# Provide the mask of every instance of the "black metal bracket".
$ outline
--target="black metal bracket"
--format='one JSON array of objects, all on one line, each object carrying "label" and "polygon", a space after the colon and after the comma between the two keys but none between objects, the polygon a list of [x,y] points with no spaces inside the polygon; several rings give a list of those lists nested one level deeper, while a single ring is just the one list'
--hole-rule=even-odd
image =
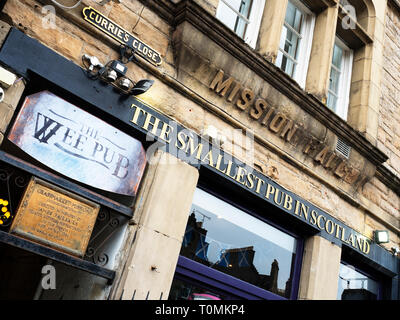
[{"label": "black metal bracket", "polygon": [[2,231],[0,231],[0,242],[28,251],[61,263],[65,264],[90,273],[104,278],[108,280],[108,284],[112,284],[115,277],[115,271],[103,268],[93,263],[67,254],[39,244]]}]

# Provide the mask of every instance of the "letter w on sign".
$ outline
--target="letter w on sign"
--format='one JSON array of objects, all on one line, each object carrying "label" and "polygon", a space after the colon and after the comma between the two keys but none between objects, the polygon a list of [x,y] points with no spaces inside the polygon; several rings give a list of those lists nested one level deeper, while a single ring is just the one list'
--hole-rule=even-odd
[{"label": "letter w on sign", "polygon": [[45,116],[40,113],[37,114],[34,136],[34,137],[42,143],[48,143],[48,140],[57,133],[57,131],[63,126],[60,123]]}]

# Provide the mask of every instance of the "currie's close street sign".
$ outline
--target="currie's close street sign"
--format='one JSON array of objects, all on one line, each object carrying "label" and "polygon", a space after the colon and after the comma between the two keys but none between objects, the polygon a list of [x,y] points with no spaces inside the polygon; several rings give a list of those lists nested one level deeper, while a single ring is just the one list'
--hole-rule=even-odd
[{"label": "currie's close street sign", "polygon": [[135,196],[146,165],[146,155],[141,143],[105,122],[47,91],[43,91],[27,97],[9,134],[8,139],[32,157],[54,170],[70,178],[96,188],[115,193],[130,196]]},{"label": "currie's close street sign", "polygon": [[162,63],[161,55],[149,46],[137,38],[132,35],[117,24],[91,7],[85,7],[82,12],[85,20],[97,28],[122,44],[134,49],[136,53],[154,65],[158,66]]}]

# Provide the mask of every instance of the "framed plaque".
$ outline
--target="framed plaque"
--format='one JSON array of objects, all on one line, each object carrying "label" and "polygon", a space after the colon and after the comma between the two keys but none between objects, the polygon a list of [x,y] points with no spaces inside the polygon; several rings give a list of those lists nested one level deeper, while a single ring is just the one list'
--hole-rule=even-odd
[{"label": "framed plaque", "polygon": [[20,203],[18,210],[10,229],[10,232],[20,236],[43,244],[79,257],[83,257],[84,255],[100,209],[99,205],[48,183],[35,177],[33,177],[29,183]]}]

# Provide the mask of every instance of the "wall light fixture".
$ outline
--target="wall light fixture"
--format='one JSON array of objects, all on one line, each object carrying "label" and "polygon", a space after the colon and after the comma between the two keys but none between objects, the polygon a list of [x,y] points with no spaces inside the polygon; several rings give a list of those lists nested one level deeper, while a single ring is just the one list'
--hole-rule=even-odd
[{"label": "wall light fixture", "polygon": [[118,60],[111,60],[104,65],[101,63],[97,57],[84,54],[82,57],[82,62],[90,79],[95,80],[99,79],[104,82],[111,84],[123,94],[136,96],[145,92],[154,84],[154,80],[143,79],[136,82],[126,77],[127,65],[130,61],[135,60],[135,49],[121,45],[120,50],[121,58]]},{"label": "wall light fixture", "polygon": [[388,243],[389,241],[389,234],[387,230],[375,230],[374,233],[374,241],[379,244],[382,243]]}]

